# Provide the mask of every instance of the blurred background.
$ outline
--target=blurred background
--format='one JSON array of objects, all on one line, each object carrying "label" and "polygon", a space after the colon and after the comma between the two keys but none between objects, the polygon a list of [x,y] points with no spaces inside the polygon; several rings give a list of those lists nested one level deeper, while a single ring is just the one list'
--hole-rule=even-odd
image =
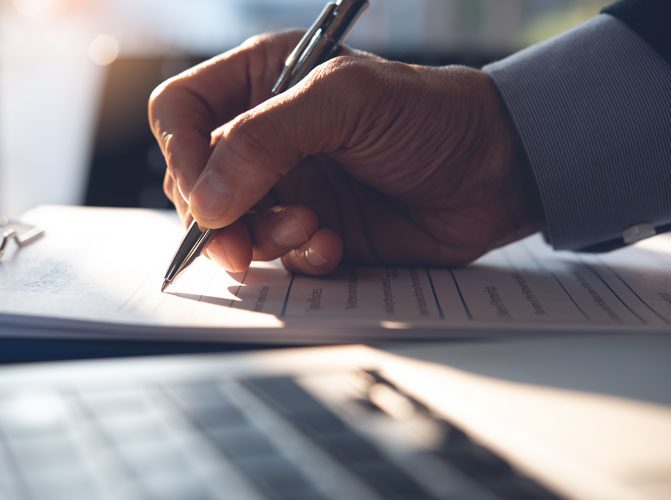
[{"label": "blurred background", "polygon": [[[148,94],[158,83],[197,62],[230,48],[256,33],[293,27],[307,27],[321,10],[324,0],[0,0],[0,214],[14,216],[36,205],[45,203],[153,207],[170,207],[162,192],[163,159],[149,132],[145,115]],[[430,64],[465,64],[477,67],[574,26],[598,12],[608,0],[375,0],[349,41],[353,45],[395,59]]]}]

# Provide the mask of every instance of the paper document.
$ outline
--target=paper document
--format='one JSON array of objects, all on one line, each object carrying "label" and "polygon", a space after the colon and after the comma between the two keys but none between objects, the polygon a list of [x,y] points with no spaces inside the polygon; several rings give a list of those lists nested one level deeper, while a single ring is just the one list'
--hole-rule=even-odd
[{"label": "paper document", "polygon": [[230,275],[202,256],[163,293],[159,292],[165,270],[185,230],[173,212],[45,206],[28,212],[23,219],[43,227],[47,235],[33,245],[9,253],[0,263],[0,324],[39,328],[47,335],[56,330],[87,337],[114,335],[123,337],[262,342],[319,342],[414,339],[461,336],[572,331],[671,331],[671,237],[662,235],[612,253],[600,255],[553,252],[538,235],[494,251],[466,268],[442,269],[344,266],[329,277],[316,278],[289,274],[277,263],[255,263],[247,273]]}]

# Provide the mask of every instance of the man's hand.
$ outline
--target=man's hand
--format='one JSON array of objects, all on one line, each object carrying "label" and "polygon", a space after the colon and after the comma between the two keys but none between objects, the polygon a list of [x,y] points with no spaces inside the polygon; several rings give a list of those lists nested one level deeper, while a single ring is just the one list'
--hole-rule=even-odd
[{"label": "man's hand", "polygon": [[491,80],[481,71],[459,67],[424,67],[391,62],[366,54],[343,49],[344,54],[319,66],[299,84],[277,97],[269,94],[286,56],[301,35],[292,32],[255,38],[162,84],[153,92],[149,105],[150,124],[169,165],[163,187],[186,223],[193,216],[202,227],[222,228],[207,247],[207,254],[230,271],[244,271],[252,260],[271,260],[281,257],[288,270],[317,275],[333,270],[341,260],[360,263],[442,265],[463,265],[496,247],[535,232],[542,226],[543,216],[532,175],[514,127]]}]

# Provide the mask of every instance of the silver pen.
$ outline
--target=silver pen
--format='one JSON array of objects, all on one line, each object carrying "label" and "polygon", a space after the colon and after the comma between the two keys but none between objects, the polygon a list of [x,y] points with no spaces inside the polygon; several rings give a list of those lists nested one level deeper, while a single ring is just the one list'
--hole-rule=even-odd
[{"label": "silver pen", "polygon": [[[320,64],[333,57],[351,31],[363,12],[367,9],[370,4],[369,0],[337,0],[326,5],[319,16],[286,59],[283,69],[272,90],[272,96],[277,95],[290,88],[300,81],[313,69]],[[185,270],[200,254],[217,230],[211,229],[202,230],[194,220],[191,224],[174,257],[165,275],[161,291],[165,290],[181,272]]]}]

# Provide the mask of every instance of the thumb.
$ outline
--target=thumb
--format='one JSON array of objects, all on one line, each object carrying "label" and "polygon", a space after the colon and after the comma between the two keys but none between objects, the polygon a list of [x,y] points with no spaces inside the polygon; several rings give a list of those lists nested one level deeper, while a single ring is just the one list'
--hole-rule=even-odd
[{"label": "thumb", "polygon": [[358,120],[359,109],[365,102],[362,90],[366,88],[370,61],[347,56],[341,56],[322,64],[296,86],[244,113],[214,133],[220,137],[203,173],[196,182],[191,192],[189,201],[191,212],[200,226],[208,228],[220,228],[232,224],[263,198],[282,177],[290,172],[303,158],[312,155],[337,151],[354,133]]}]

